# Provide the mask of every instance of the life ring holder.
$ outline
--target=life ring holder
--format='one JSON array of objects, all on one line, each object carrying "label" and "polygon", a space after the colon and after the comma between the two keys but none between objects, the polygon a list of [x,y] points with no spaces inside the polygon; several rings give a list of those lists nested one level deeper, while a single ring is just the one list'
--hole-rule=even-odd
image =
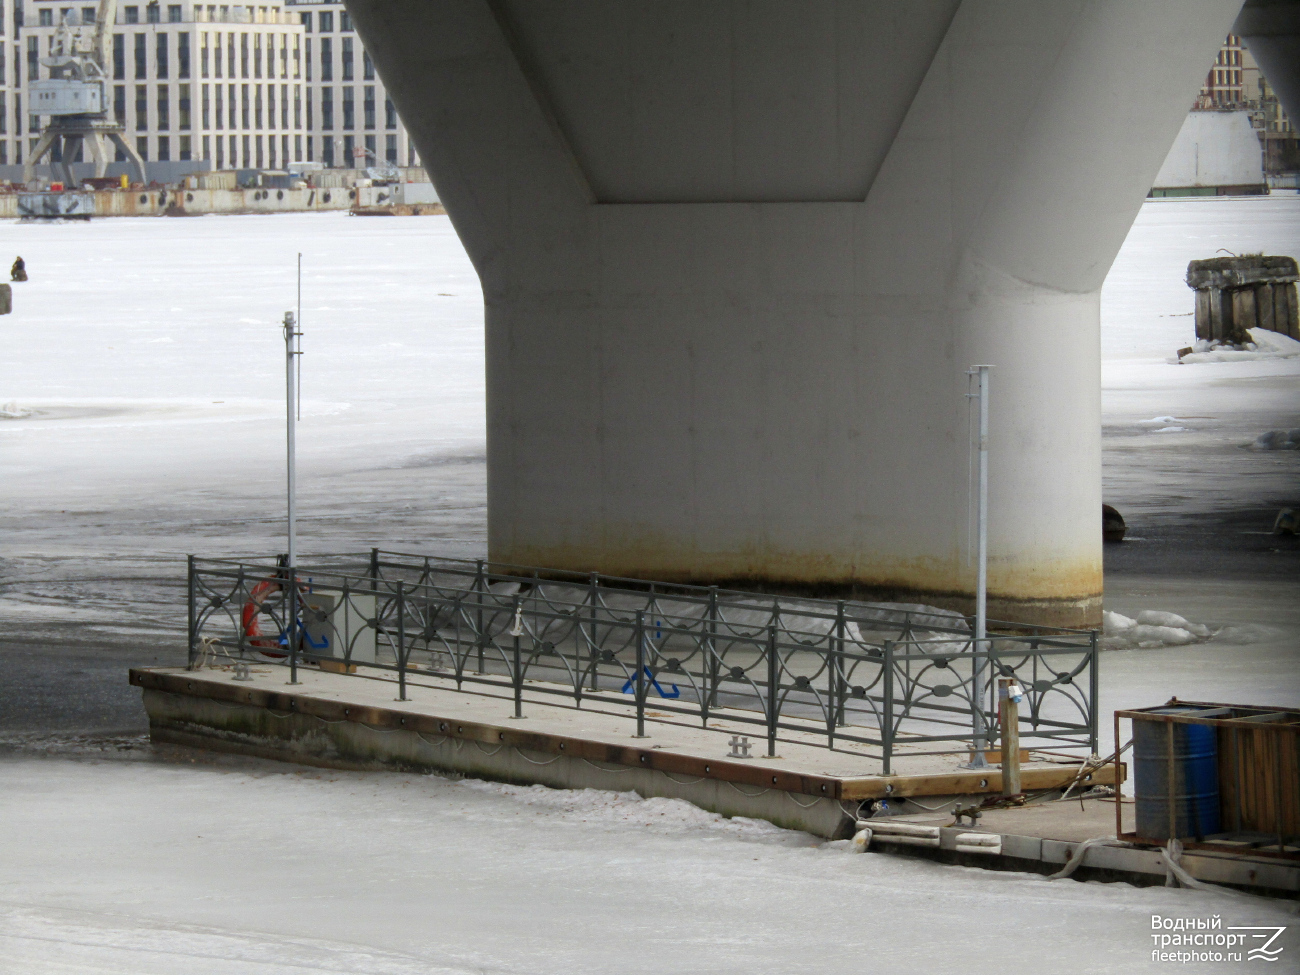
[{"label": "life ring holder", "polygon": [[[282,649],[286,645],[282,640],[283,633],[272,636],[263,633],[260,624],[260,618],[269,597],[284,590],[285,579],[281,574],[265,578],[253,586],[241,612],[241,636],[244,644],[257,650],[265,657],[282,659],[288,656],[288,652]],[[298,587],[300,599],[310,594],[310,586],[300,581]],[[300,627],[300,641],[302,636]]]}]

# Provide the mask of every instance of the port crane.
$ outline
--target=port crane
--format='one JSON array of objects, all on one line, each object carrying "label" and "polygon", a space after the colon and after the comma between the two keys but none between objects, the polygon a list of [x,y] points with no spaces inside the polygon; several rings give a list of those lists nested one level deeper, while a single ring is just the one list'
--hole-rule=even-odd
[{"label": "port crane", "polygon": [[34,180],[36,166],[49,155],[52,165],[56,147],[59,151],[65,186],[76,186],[71,166],[79,148],[93,162],[95,178],[104,177],[109,160],[110,145],[117,148],[134,169],[140,183],[145,181],[144,165],[139,155],[125,140],[123,123],[112,116],[109,100],[109,40],[116,15],[117,0],[99,0],[94,25],[82,24],[76,13],[65,12],[55,35],[51,52],[39,61],[49,69],[49,77],[31,82],[29,111],[35,115],[47,116],[49,120],[24,168],[24,182]]}]

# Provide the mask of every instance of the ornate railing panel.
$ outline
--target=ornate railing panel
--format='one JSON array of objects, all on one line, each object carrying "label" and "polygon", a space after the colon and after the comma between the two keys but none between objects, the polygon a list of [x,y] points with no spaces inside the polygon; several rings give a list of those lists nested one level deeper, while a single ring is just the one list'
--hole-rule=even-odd
[{"label": "ornate railing panel", "polygon": [[814,736],[828,747],[851,742],[879,755],[888,774],[896,748],[905,742],[911,754],[965,752],[980,736],[975,727],[995,728],[994,677],[1017,676],[1027,692],[1019,729],[1022,741],[1044,747],[1097,749],[1097,633],[992,624],[995,634],[977,644],[965,617],[932,608],[812,600],[373,551],[368,556],[325,556],[291,571],[273,561],[189,560],[190,666],[216,654],[284,663],[293,673],[303,664],[393,671],[403,700],[410,680],[457,687],[487,683],[511,689],[518,714],[524,693],[582,707],[586,703],[634,705],[638,734],[643,734],[647,704],[662,713],[755,728],[766,737],[770,755],[782,731]]}]

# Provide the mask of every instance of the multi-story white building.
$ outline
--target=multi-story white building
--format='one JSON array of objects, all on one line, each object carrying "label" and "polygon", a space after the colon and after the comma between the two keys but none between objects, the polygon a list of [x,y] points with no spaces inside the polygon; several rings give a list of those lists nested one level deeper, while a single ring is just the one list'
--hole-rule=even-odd
[{"label": "multi-story white building", "polygon": [[355,32],[351,19],[341,0],[286,0],[286,7],[296,15],[303,29],[305,79],[312,96],[307,109],[307,161],[321,161],[326,167],[358,167],[383,164],[411,167],[420,166],[419,158],[373,65]]},{"label": "multi-story white building", "polygon": [[13,127],[17,120],[14,111],[13,91],[9,86],[9,79],[13,77],[9,70],[17,53],[17,45],[13,43],[13,11],[8,4],[0,2],[0,166],[8,165],[13,139]]},{"label": "multi-story white building", "polygon": [[[110,64],[111,110],[146,162],[205,162],[209,169],[275,169],[306,160],[346,168],[380,164],[419,165],[408,138],[341,2],[267,2],[255,4],[165,3],[156,2],[119,2],[112,32]],[[0,164],[21,164],[48,119],[23,114],[22,84],[49,74],[38,61],[52,50],[61,23],[89,30],[97,13],[93,0],[30,0],[16,5],[18,24],[5,26],[15,35],[13,65],[0,73],[13,84],[0,95]]]}]

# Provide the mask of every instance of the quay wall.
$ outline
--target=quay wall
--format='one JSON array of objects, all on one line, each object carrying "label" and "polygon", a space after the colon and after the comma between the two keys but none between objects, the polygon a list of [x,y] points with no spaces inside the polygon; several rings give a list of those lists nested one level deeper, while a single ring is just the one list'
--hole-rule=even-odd
[{"label": "quay wall", "polygon": [[854,820],[840,800],[698,776],[676,775],[667,771],[538,750],[510,741],[517,735],[506,729],[485,735],[489,740],[379,726],[355,720],[333,720],[297,709],[281,712],[256,704],[244,704],[143,687],[143,700],[154,741],[331,768],[440,772],[525,785],[539,784],[562,789],[595,789],[636,793],[645,798],[659,797],[681,799],[719,815],[751,817],[834,840],[851,836]]},{"label": "quay wall", "polygon": [[[240,189],[190,189],[182,188],[93,191],[96,217],[125,216],[197,216],[209,214],[242,214],[347,210],[355,200],[356,190],[343,187],[293,189],[258,188]],[[17,218],[19,195],[0,193],[0,218]]]}]

